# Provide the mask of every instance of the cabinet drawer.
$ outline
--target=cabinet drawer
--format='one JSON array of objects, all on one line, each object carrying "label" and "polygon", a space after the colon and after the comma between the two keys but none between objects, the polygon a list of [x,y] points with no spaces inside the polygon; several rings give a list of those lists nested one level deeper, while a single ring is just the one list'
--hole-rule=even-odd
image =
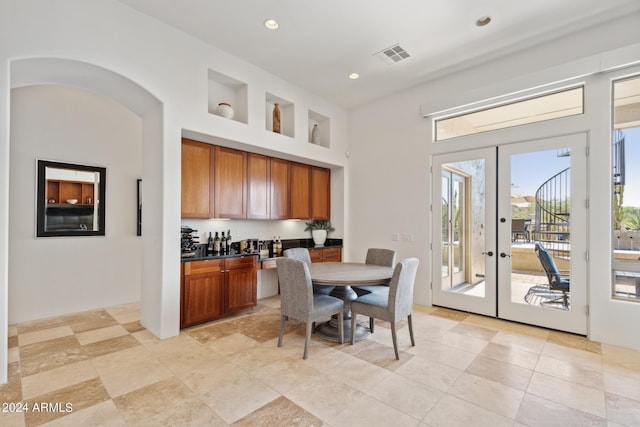
[{"label": "cabinet drawer", "polygon": [[223,260],[206,260],[186,262],[184,264],[184,275],[187,276],[195,274],[207,273],[218,272],[222,271]]},{"label": "cabinet drawer", "polygon": [[226,264],[226,269],[228,270],[232,269],[249,268],[256,267],[257,263],[257,257],[252,255],[248,256],[244,256],[233,258],[228,258],[225,260]]}]

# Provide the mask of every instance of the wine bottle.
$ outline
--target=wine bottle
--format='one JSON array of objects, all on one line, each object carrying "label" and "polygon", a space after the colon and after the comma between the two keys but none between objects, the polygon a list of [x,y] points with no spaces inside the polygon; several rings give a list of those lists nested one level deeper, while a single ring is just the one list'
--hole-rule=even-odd
[{"label": "wine bottle", "polygon": [[209,255],[213,255],[214,253],[214,241],[212,237],[212,233],[210,232],[209,231],[209,236],[207,241],[207,245],[206,254]]},{"label": "wine bottle", "polygon": [[282,254],[283,249],[281,240],[280,236],[278,236],[277,243],[277,255],[279,256],[283,255]]},{"label": "wine bottle", "polygon": [[232,240],[230,232],[230,230],[228,230],[227,235],[227,250],[230,255],[232,247],[231,249]]},{"label": "wine bottle", "polygon": [[227,242],[224,231],[221,234],[221,253],[222,255],[226,255],[228,253],[227,250]]},{"label": "wine bottle", "polygon": [[213,243],[213,248],[215,256],[220,254],[220,240],[218,232],[215,232],[215,235]]}]

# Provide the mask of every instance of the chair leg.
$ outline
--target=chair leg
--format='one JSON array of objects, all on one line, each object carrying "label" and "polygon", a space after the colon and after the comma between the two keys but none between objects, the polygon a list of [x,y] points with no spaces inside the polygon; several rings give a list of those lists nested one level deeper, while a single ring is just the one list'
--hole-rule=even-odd
[{"label": "chair leg", "polygon": [[308,321],[307,320],[306,327],[305,345],[304,350],[303,359],[307,359],[311,336],[312,324],[312,322]]},{"label": "chair leg", "polygon": [[283,336],[284,332],[285,322],[286,316],[284,315],[281,316],[281,321],[280,328],[279,337],[277,346],[280,347],[282,346]]},{"label": "chair leg", "polygon": [[396,326],[395,322],[391,322],[392,339],[394,348],[395,355],[397,360],[399,360],[399,354],[398,350],[397,341]]},{"label": "chair leg", "polygon": [[372,317],[369,318],[369,323],[370,333],[374,333],[375,319]]},{"label": "chair leg", "polygon": [[342,311],[337,314],[338,316],[338,322],[339,334],[340,344],[344,344],[344,318],[343,313]]},{"label": "chair leg", "polygon": [[351,314],[351,335],[350,339],[351,341],[351,345],[354,345],[355,343],[355,336],[356,322],[356,318],[357,314],[352,311]]},{"label": "chair leg", "polygon": [[412,322],[412,316],[410,313],[408,316],[408,324],[410,335],[411,342],[412,346],[415,346],[415,342],[414,338]]}]

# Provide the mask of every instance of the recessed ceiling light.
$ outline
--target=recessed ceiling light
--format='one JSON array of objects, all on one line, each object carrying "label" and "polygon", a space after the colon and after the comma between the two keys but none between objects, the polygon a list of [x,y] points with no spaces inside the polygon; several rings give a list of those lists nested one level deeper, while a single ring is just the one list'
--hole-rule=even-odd
[{"label": "recessed ceiling light", "polygon": [[357,73],[352,73],[348,75],[348,78],[352,80],[358,79],[359,78],[359,74]]},{"label": "recessed ceiling light", "polygon": [[272,19],[268,19],[264,21],[264,26],[267,28],[271,30],[275,30],[279,28],[279,24],[276,20]]},{"label": "recessed ceiling light", "polygon": [[475,25],[480,27],[488,25],[491,21],[492,20],[490,16],[483,16],[479,18],[478,18]]}]

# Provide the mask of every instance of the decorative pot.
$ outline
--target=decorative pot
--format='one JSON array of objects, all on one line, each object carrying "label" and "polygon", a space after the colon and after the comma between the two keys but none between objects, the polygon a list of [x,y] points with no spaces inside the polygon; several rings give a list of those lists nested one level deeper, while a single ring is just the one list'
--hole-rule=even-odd
[{"label": "decorative pot", "polygon": [[319,143],[319,126],[316,124],[314,124],[314,125],[311,132],[311,143],[318,145]]},{"label": "decorative pot", "polygon": [[228,119],[232,119],[234,115],[234,111],[229,103],[219,103],[215,110],[215,114]]},{"label": "decorative pot", "polygon": [[327,236],[327,230],[320,229],[318,230],[312,230],[312,237],[314,242],[316,246],[324,246]]},{"label": "decorative pot", "polygon": [[281,133],[281,115],[278,102],[274,104],[273,114],[272,131],[276,133]]}]

